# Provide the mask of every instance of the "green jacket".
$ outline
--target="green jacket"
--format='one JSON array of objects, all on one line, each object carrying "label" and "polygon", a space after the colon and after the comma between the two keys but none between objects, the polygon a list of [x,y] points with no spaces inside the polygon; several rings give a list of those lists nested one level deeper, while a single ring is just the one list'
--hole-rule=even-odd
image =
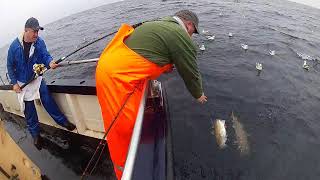
[{"label": "green jacket", "polygon": [[180,75],[184,81],[187,88],[194,98],[198,98],[203,94],[202,80],[196,60],[196,47],[187,32],[178,23],[173,17],[167,17],[160,20],[149,22],[147,22],[140,26],[136,28],[134,32],[125,40],[125,44],[131,49],[145,58],[154,63],[160,66],[163,66],[169,64],[174,64]]}]

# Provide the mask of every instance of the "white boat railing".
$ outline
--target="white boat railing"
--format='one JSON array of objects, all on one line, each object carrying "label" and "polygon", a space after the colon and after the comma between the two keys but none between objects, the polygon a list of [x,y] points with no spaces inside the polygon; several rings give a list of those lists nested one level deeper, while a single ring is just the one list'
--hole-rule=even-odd
[{"label": "white boat railing", "polygon": [[149,85],[149,81],[147,81],[144,85],[143,91],[143,95],[140,103],[136,120],[131,139],[129,148],[125,165],[122,177],[121,179],[124,180],[131,180],[134,168],[134,166],[137,154],[139,142],[140,142],[141,132],[144,114],[145,106],[146,103]]}]

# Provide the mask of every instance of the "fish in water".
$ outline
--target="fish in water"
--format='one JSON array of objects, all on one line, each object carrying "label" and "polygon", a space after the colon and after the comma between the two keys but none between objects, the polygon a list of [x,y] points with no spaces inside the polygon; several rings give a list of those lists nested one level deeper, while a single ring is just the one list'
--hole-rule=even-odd
[{"label": "fish in water", "polygon": [[214,126],[214,130],[213,134],[215,135],[216,141],[219,147],[222,149],[226,147],[227,135],[225,124],[225,120],[216,119],[216,120],[213,125]]},{"label": "fish in water", "polygon": [[250,150],[249,145],[247,132],[245,130],[243,126],[239,120],[238,117],[235,116],[233,112],[232,111],[231,117],[233,125],[234,131],[235,129],[236,140],[236,144],[238,144],[238,148],[240,152],[240,155],[245,155],[249,154]]}]

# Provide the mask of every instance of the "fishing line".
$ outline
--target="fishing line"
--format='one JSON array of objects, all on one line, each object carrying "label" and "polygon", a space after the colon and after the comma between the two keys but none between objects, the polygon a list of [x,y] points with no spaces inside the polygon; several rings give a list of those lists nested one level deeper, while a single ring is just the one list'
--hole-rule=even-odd
[{"label": "fishing line", "polygon": [[[205,104],[201,104],[205,106],[204,108],[207,112],[208,113],[210,118],[212,121],[213,123],[214,121],[214,116],[212,112],[210,110],[209,103],[207,102],[203,103]],[[209,87],[208,83],[204,78],[204,76],[202,76],[202,79],[204,83],[206,86],[207,87]]]},{"label": "fishing line", "polygon": [[205,104],[202,105],[204,105],[206,110],[209,115],[210,120],[213,122],[214,122],[214,115],[210,110],[209,103],[208,106],[205,102]]},{"label": "fishing line", "polygon": [[89,174],[90,176],[92,174],[96,167],[101,158],[102,154],[103,153],[106,146],[106,141],[104,141],[102,148],[102,150],[101,150],[98,158],[92,169]]},{"label": "fishing line", "polygon": [[[106,141],[104,141],[104,140],[108,134],[110,130],[113,126],[115,122],[118,118],[121,112],[127,103],[129,99],[134,93],[138,87],[138,85],[136,85],[132,92],[128,95],[125,101],[121,107],[120,108],[115,117],[112,121],[107,130],[104,134],[103,138],[101,139],[95,151],[86,167],[83,173],[82,172],[81,180],[87,175],[91,175],[91,174],[96,166],[98,161],[100,160],[102,153],[105,147]],[[100,148],[101,145],[102,147],[102,149],[98,158],[93,168],[90,172],[89,174],[86,174],[89,168],[89,167],[93,161],[93,160],[97,153]]]}]

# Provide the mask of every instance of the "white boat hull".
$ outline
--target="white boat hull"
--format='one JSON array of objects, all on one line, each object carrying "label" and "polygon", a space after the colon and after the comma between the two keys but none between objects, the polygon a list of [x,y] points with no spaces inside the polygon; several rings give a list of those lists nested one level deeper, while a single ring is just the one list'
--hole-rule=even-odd
[{"label": "white boat hull", "polygon": [[[102,138],[104,134],[104,127],[99,104],[98,101],[97,96],[93,95],[65,94],[67,93],[52,93],[52,95],[60,109],[65,114],[69,121],[75,124],[77,129],[72,132],[83,135],[96,138]],[[10,90],[0,90],[0,102],[3,106],[4,110],[11,113],[24,117],[24,113],[21,110],[18,100],[17,95],[14,91]],[[57,124],[55,122],[49,115],[42,105],[41,101],[39,99],[35,99],[35,104],[39,119],[40,123],[62,129],[65,129]]]}]

